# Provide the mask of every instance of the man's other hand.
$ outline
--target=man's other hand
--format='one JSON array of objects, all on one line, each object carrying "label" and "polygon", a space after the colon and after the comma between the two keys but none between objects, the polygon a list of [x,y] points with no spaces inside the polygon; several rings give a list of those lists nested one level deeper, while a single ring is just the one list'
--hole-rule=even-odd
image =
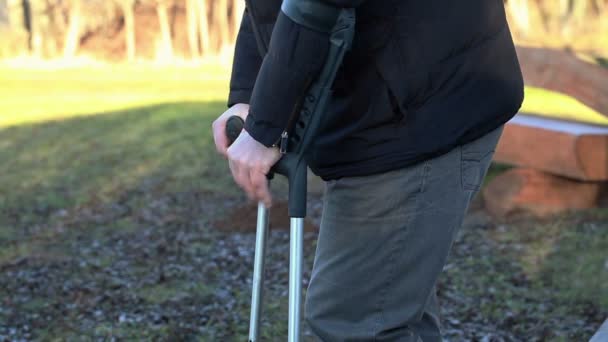
[{"label": "man's other hand", "polygon": [[226,124],[229,118],[235,115],[240,117],[245,120],[249,112],[249,104],[240,103],[234,105],[227,110],[214,121],[212,125],[212,129],[216,148],[217,152],[227,158],[227,150],[229,146],[229,142],[226,133]]},{"label": "man's other hand", "polygon": [[267,175],[270,171],[273,165],[278,162],[281,157],[279,150],[275,147],[268,148],[257,141],[248,134],[244,129],[237,139],[227,150],[227,154],[231,171],[235,181],[247,194],[250,199],[263,202],[266,207],[271,207],[272,200],[268,184]]}]

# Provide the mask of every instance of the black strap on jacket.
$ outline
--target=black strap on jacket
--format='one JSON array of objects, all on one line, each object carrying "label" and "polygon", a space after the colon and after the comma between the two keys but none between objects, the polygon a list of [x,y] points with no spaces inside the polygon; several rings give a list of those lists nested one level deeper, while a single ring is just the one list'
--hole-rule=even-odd
[{"label": "black strap on jacket", "polygon": [[259,27],[257,23],[257,16],[254,7],[251,3],[251,0],[245,0],[246,8],[249,15],[253,33],[256,40],[257,45],[260,56],[264,57],[268,51],[269,43],[260,32]]}]

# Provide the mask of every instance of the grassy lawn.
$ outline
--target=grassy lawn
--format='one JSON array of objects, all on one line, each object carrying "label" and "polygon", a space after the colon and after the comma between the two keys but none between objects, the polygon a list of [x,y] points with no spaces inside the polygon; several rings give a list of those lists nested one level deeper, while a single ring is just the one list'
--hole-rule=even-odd
[{"label": "grassy lawn", "polygon": [[[122,66],[106,67],[92,69],[38,70],[0,69],[0,83],[3,89],[0,104],[0,173],[0,206],[7,214],[2,217],[0,223],[6,227],[8,218],[26,224],[34,223],[41,216],[34,213],[47,212],[82,205],[91,201],[103,201],[142,182],[157,182],[179,191],[189,187],[201,189],[231,189],[223,175],[224,167],[211,151],[210,127],[213,119],[226,108],[224,100],[227,90],[226,69],[216,66],[193,68],[160,68],[156,69]],[[217,181],[204,181],[204,175]]]},{"label": "grassy lawn", "polygon": [[608,125],[608,113],[601,114],[583,104],[574,98],[558,93],[539,88],[527,87],[525,91],[525,100],[520,111],[527,113],[532,113],[544,116],[572,121],[586,122],[599,125]]},{"label": "grassy lawn", "polygon": [[209,65],[197,67],[139,66],[131,66],[119,65],[115,66],[103,65],[98,67],[65,69],[25,69],[0,67],[0,84],[2,88],[0,95],[0,127],[4,126],[53,120],[85,115],[96,115],[131,108],[171,102],[197,102],[224,101],[227,93],[229,69],[225,66],[217,65]]},{"label": "grassy lawn", "polygon": [[[224,216],[231,203],[242,201],[242,196],[229,177],[225,162],[215,155],[210,129],[212,120],[225,109],[228,71],[217,66],[155,69],[121,66],[92,69],[44,70],[0,70],[0,286],[0,328],[23,316],[38,324],[27,328],[41,339],[74,339],[85,331],[98,338],[147,339],[177,339],[194,334],[202,340],[231,340],[225,338],[245,338],[246,326],[215,317],[212,304],[232,299],[231,314],[247,316],[249,293],[236,291],[221,295],[222,283],[238,260],[222,264],[214,271],[206,257],[217,249],[217,235],[210,227],[214,217]],[[608,312],[608,228],[606,211],[575,213],[546,222],[513,222],[473,234],[478,244],[465,241],[455,250],[457,268],[446,270],[446,286],[475,300],[464,305],[462,310],[480,310],[489,321],[506,322],[501,327],[508,329],[505,312],[515,318],[535,312],[544,301],[548,303],[537,315],[538,321],[514,326],[511,330],[524,335],[535,324],[558,324],[560,315],[600,315]],[[568,108],[567,112],[590,113],[571,100],[548,92],[531,89],[525,107],[537,112]],[[270,299],[268,313],[276,322],[284,318],[286,301],[282,297]],[[191,321],[208,329],[196,334],[174,322]],[[264,326],[268,338],[284,332],[283,322],[279,325]],[[210,321],[196,321],[199,308],[210,305]],[[165,318],[143,317],[162,307],[167,313]],[[49,325],[39,317],[50,315],[56,322]],[[142,310],[121,312],[121,305]],[[494,300],[488,300],[487,289],[492,288]],[[71,303],[59,316],[55,316],[66,303]],[[493,175],[504,169],[495,167]]]},{"label": "grassy lawn", "polygon": [[[48,314],[53,323],[30,326],[33,335],[43,340],[79,339],[83,335],[99,338],[144,339],[179,339],[197,336],[200,341],[225,340],[225,336],[246,338],[247,326],[214,316],[211,306],[220,301],[214,297],[222,286],[219,272],[193,270],[165,276],[166,269],[197,265],[203,269],[214,262],[200,258],[215,250],[216,235],[208,228],[211,221],[226,209],[224,202],[243,199],[228,174],[225,162],[215,154],[210,130],[212,121],[224,110],[228,84],[226,68],[211,67],[143,69],[130,67],[51,71],[29,70],[0,70],[0,200],[0,271],[20,270],[19,277],[0,277],[0,302],[9,305],[9,310],[0,310],[0,327],[19,326],[10,315],[37,317]],[[284,330],[282,314],[286,301],[278,297],[269,307],[268,315],[280,324],[268,326],[264,336]],[[198,322],[204,329],[195,333],[177,322],[211,309],[210,322]],[[20,297],[10,291],[35,282],[43,282],[47,292]],[[244,317],[248,314],[248,293],[231,293],[237,304],[232,313]],[[85,317],[93,300],[92,293],[103,293],[114,302],[94,305],[100,316]],[[162,311],[161,322],[153,324],[141,322],[141,312],[130,312],[124,306],[146,312]],[[65,307],[66,301],[77,308],[59,317],[55,307]],[[65,292],[73,284],[89,283],[88,290],[79,289]],[[42,280],[37,279],[41,267],[46,270]],[[172,303],[176,308],[173,312],[163,308]],[[176,239],[187,239],[183,247]],[[124,283],[128,283],[129,290],[124,294]],[[0,340],[6,336],[0,328]]]}]

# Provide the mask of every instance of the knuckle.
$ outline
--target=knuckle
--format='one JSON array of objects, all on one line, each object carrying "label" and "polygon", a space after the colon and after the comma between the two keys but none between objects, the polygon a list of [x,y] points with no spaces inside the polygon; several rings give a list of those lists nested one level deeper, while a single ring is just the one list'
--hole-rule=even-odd
[{"label": "knuckle", "polygon": [[248,168],[253,168],[254,166],[254,165],[250,159],[245,156],[242,156],[240,159],[240,161],[242,164]]},{"label": "knuckle", "polygon": [[257,176],[253,178],[252,179],[252,183],[255,187],[259,189],[263,188],[264,183],[262,178],[258,176]]},{"label": "knuckle", "polygon": [[260,166],[260,170],[263,174],[267,174],[269,172],[273,165],[269,162],[265,162]]}]

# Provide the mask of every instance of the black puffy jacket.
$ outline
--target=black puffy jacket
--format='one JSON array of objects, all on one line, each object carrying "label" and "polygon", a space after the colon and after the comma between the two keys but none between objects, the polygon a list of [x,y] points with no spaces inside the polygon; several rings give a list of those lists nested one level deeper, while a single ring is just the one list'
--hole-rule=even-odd
[{"label": "black puffy jacket", "polygon": [[[321,0],[340,7],[355,7],[357,24],[353,49],[347,55],[334,86],[334,94],[330,104],[331,118],[317,138],[309,163],[314,172],[326,179],[374,174],[404,167],[444,153],[459,145],[476,139],[505,123],[518,111],[523,99],[523,80],[501,0]],[[322,66],[327,50],[327,35],[299,26],[279,11],[281,0],[250,0],[249,6],[262,37],[262,44],[269,44],[268,54],[261,56],[257,47],[249,16],[244,16],[235,51],[229,105],[240,102],[250,103],[250,113],[245,126],[252,137],[268,146],[275,142],[285,128],[298,98]]]}]

